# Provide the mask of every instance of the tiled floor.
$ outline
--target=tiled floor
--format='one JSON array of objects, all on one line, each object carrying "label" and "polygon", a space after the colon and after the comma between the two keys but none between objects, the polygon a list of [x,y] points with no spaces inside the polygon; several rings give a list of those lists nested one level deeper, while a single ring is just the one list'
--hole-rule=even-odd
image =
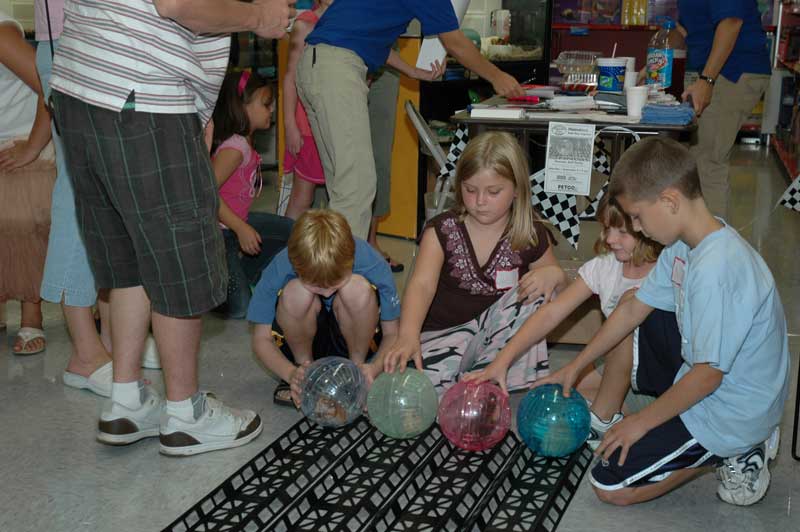
[{"label": "tiled floor", "polygon": [[[143,531],[160,530],[300,418],[292,409],[274,407],[270,399],[274,383],[251,354],[247,323],[207,317],[205,323],[200,365],[202,385],[231,403],[256,409],[266,422],[264,432],[255,442],[242,448],[181,459],[159,456],[156,441],[146,441],[122,448],[105,447],[94,441],[94,427],[102,400],[89,393],[66,388],[59,381],[69,355],[69,343],[59,307],[45,305],[48,350],[43,354],[25,358],[12,356],[9,345],[18,323],[18,305],[8,305],[9,334],[0,339],[0,532],[52,531]],[[767,532],[800,531],[800,518],[795,508],[800,497],[800,465],[791,459],[789,446],[793,400],[792,393],[784,417],[782,451],[772,466],[773,481],[765,500],[752,508],[736,508],[722,503],[715,498],[716,481],[711,474],[659,500],[632,508],[614,508],[597,501],[585,480],[558,529],[563,532],[632,530],[647,530],[651,532],[701,530]],[[770,155],[761,150],[736,149],[733,183],[734,207],[731,220],[764,256],[776,277],[789,324],[795,376],[800,341],[800,214],[773,206],[787,183]],[[382,246],[396,258],[410,265],[415,246],[407,241],[383,237]],[[551,351],[552,366],[558,367],[576,353],[573,347],[556,346]],[[145,372],[158,388],[162,386],[160,371]],[[272,198],[265,196],[260,205],[274,205]],[[580,255],[586,259],[589,246],[581,246]],[[397,276],[398,284],[404,286],[405,274]]]}]

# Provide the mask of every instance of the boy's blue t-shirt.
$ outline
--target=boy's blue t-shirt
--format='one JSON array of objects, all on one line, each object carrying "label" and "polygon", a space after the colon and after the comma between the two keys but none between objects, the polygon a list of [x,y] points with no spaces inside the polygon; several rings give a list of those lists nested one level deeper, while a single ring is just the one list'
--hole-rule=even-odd
[{"label": "boy's blue t-shirt", "polygon": [[707,363],[725,374],[718,389],[679,415],[689,431],[707,450],[723,457],[741,454],[768,438],[780,420],[789,385],[789,359],[787,329],[782,305],[771,273],[760,255],[733,229],[726,225],[708,236],[693,250],[680,241],[663,250],[656,265],[637,292],[637,298],[649,306],[675,313],[682,338],[682,356],[684,363],[675,378],[675,383],[686,374],[694,364]]},{"label": "boy's blue t-shirt", "polygon": [[336,0],[326,11],[306,40],[310,45],[322,43],[351,50],[361,57],[370,71],[376,71],[386,63],[392,45],[406,29],[411,20],[415,18],[420,21],[423,35],[436,35],[458,29],[459,24],[450,0]]},{"label": "boy's blue t-shirt", "polygon": [[[400,302],[390,268],[386,260],[365,241],[356,238],[353,274],[361,275],[377,288],[379,297],[381,321],[390,321],[400,318]],[[274,320],[278,294],[290,280],[298,278],[288,257],[288,251],[285,247],[272,260],[263,273],[256,287],[248,309],[247,319],[255,323],[272,325]],[[326,298],[325,302],[329,309],[333,298]]]},{"label": "boy's blue t-shirt", "polygon": [[687,30],[686,40],[688,53],[687,60],[689,68],[701,72],[705,65],[711,52],[715,31],[718,23],[726,18],[740,18],[743,22],[735,46],[720,73],[735,84],[743,73],[762,74],[769,74],[771,70],[766,38],[756,0],[678,0],[680,24]]}]

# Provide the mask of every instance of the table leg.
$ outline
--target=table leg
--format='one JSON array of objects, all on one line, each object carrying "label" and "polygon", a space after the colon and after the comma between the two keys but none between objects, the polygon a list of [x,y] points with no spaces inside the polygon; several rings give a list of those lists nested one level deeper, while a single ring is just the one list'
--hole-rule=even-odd
[{"label": "table leg", "polygon": [[792,437],[791,452],[792,456],[795,460],[800,461],[800,457],[797,450],[798,428],[798,422],[800,418],[800,358],[798,358],[798,375],[795,392],[795,402],[794,419],[792,433]]}]

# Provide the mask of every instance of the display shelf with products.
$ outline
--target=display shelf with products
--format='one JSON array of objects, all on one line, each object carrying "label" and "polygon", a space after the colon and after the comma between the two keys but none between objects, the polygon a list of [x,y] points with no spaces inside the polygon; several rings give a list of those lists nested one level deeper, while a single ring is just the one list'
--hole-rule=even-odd
[{"label": "display shelf with products", "polygon": [[783,2],[777,15],[776,35],[777,41],[774,52],[773,65],[774,69],[784,69],[791,74],[783,81],[780,93],[778,121],[770,145],[788,174],[789,179],[793,179],[800,169],[798,147],[800,140],[800,99],[797,93],[800,86],[800,2]]},{"label": "display shelf with products", "polygon": [[574,28],[584,28],[588,30],[619,31],[646,31],[650,32],[659,30],[659,26],[650,24],[646,25],[611,24],[573,23],[554,23],[551,29],[558,30],[571,30]]}]

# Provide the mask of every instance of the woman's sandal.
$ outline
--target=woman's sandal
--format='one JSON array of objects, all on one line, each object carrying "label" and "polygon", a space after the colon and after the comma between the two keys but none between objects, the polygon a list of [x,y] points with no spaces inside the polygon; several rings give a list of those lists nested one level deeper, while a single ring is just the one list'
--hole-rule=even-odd
[{"label": "woman's sandal", "polygon": [[[12,349],[12,352],[16,355],[24,356],[37,354],[40,353],[46,349],[46,338],[42,329],[30,327],[21,327],[17,333],[17,338],[22,340],[22,344],[20,349]],[[28,350],[26,348],[30,343],[39,338],[43,339],[42,347],[35,350]]]},{"label": "woman's sandal", "polygon": [[286,406],[295,407],[294,403],[291,397],[291,389],[289,384],[285,381],[281,380],[278,385],[277,385],[273,394],[273,400],[274,404],[282,406]]}]

